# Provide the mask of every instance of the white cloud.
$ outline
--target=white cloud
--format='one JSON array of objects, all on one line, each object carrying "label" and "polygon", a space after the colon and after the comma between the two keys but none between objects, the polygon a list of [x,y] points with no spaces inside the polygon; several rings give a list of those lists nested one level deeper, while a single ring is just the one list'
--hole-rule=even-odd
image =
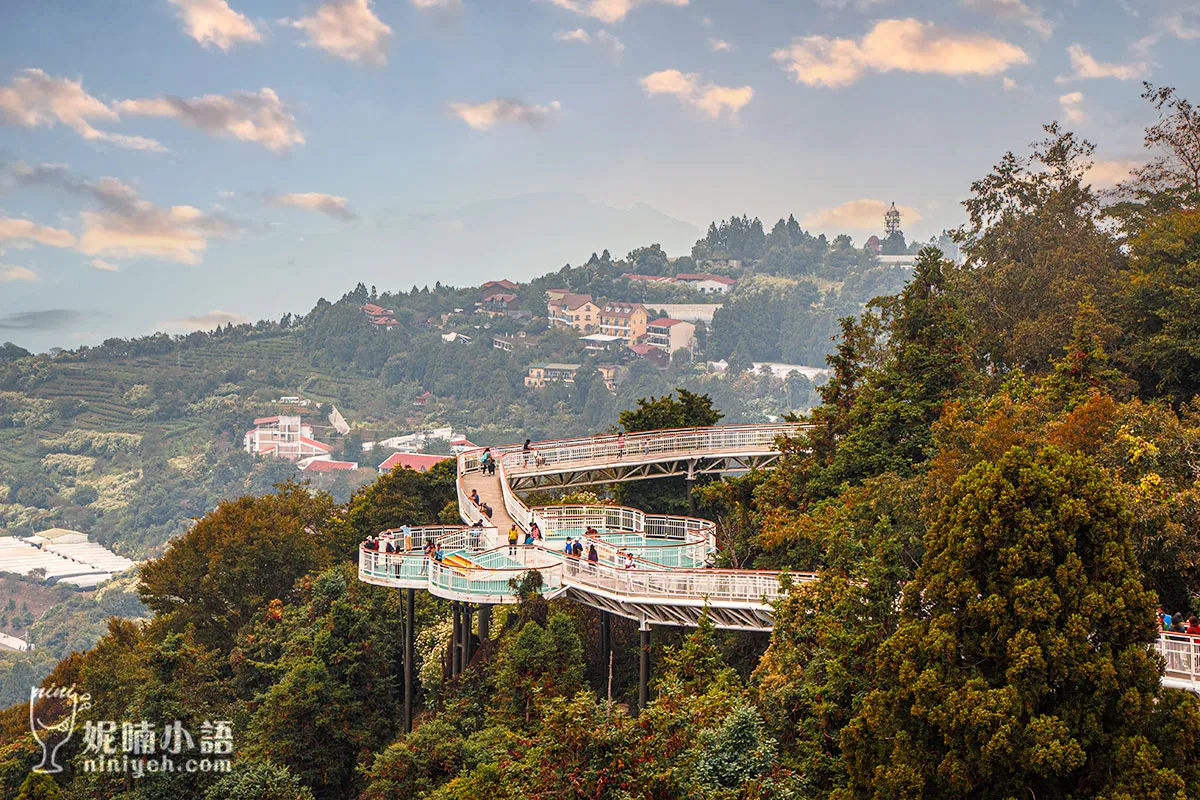
[{"label": "white cloud", "polygon": [[560,8],[588,16],[609,24],[621,21],[636,7],[654,3],[682,7],[689,5],[689,0],[548,0],[554,5]]},{"label": "white cloud", "polygon": [[1096,161],[1087,174],[1086,178],[1095,188],[1111,188],[1131,177],[1131,171],[1136,168],[1142,166],[1141,162],[1129,160]]},{"label": "white cloud", "polygon": [[38,276],[31,270],[26,267],[0,264],[0,283],[11,282],[33,282],[38,280]]},{"label": "white cloud", "polygon": [[534,105],[510,98],[496,98],[483,103],[473,104],[459,102],[451,103],[449,107],[450,112],[464,121],[475,130],[486,131],[501,123],[521,123],[534,127],[547,123],[562,108],[558,100],[545,105]]},{"label": "white cloud", "polygon": [[167,321],[159,324],[167,331],[179,331],[188,332],[198,330],[209,330],[229,324],[240,325],[252,321],[244,315],[220,310],[214,310],[205,314],[190,316],[179,319]]},{"label": "white cloud", "polygon": [[1072,44],[1067,49],[1074,72],[1070,75],[1060,76],[1055,79],[1059,84],[1081,79],[1096,79],[1111,78],[1121,80],[1132,80],[1140,78],[1148,72],[1148,67],[1144,62],[1128,63],[1103,63],[1098,61],[1079,44]]},{"label": "white cloud", "polygon": [[171,118],[185,125],[213,135],[226,136],[258,144],[274,153],[286,153],[294,145],[303,144],[305,140],[289,107],[283,103],[272,89],[264,88],[258,92],[238,91],[229,96],[213,95],[191,98],[168,96],[146,99],[126,100],[117,104],[117,108],[124,113]]},{"label": "white cloud", "polygon": [[578,42],[587,44],[591,42],[591,37],[589,33],[581,27],[576,29],[559,31],[554,34],[555,40],[562,42]]},{"label": "white cloud", "polygon": [[619,59],[625,50],[625,46],[618,37],[604,29],[600,29],[594,36],[581,28],[572,30],[565,30],[554,33],[554,38],[561,42],[576,42],[584,44],[592,44],[608,53],[615,58]]},{"label": "white cloud", "polygon": [[1193,9],[1181,9],[1180,11],[1166,13],[1154,20],[1152,31],[1132,45],[1130,49],[1144,57],[1148,57],[1163,36],[1170,35],[1184,41],[1200,39],[1200,11]]},{"label": "white cloud", "polygon": [[723,114],[733,117],[753,99],[754,91],[751,86],[735,87],[725,87],[710,83],[702,83],[698,73],[684,73],[674,68],[646,75],[640,82],[648,97],[663,94],[674,95],[682,102],[698,109],[711,118],[717,119]]},{"label": "white cloud", "polygon": [[712,52],[729,52],[734,49],[732,44],[725,40],[717,38],[709,38],[707,43],[709,48]]},{"label": "white cloud", "polygon": [[0,217],[0,248],[7,246],[25,247],[32,243],[61,248],[72,247],[75,243],[75,237],[71,232],[35,223],[25,219]]},{"label": "white cloud", "polygon": [[963,6],[988,14],[1003,20],[1011,20],[1023,25],[1044,38],[1050,38],[1056,26],[1054,22],[1046,17],[1042,12],[1031,7],[1022,0],[959,0]]},{"label": "white cloud", "polygon": [[322,193],[309,192],[303,193],[268,194],[264,198],[264,203],[269,206],[280,208],[294,208],[321,213],[333,218],[348,222],[352,221],[357,218],[355,213],[350,209],[346,198]]},{"label": "white cloud", "polygon": [[448,12],[457,12],[462,10],[463,6],[462,0],[410,0],[411,4],[418,9]]},{"label": "white cloud", "polygon": [[246,16],[233,10],[225,0],[168,0],[179,9],[180,16],[189,35],[203,46],[214,46],[226,52],[236,44],[246,42],[252,43],[261,42],[263,38],[262,34]]},{"label": "white cloud", "polygon": [[1068,121],[1074,124],[1079,124],[1084,122],[1088,118],[1082,107],[1084,96],[1082,92],[1076,91],[1061,96],[1058,98],[1061,110]]},{"label": "white cloud", "polygon": [[[838,206],[821,210],[808,215],[800,222],[804,227],[827,231],[860,230],[884,230],[884,216],[891,204],[872,199],[862,199],[848,202]],[[905,223],[919,222],[923,217],[917,208],[899,205],[896,207],[901,213]]]},{"label": "white cloud", "polygon": [[1002,88],[1006,91],[1015,91],[1021,88],[1020,84],[1012,78],[1005,76],[1002,80]]},{"label": "white cloud", "polygon": [[387,51],[393,30],[376,16],[371,0],[329,0],[311,15],[294,21],[287,20],[283,22],[304,32],[310,44],[348,62],[380,66],[386,65]]},{"label": "white cloud", "polygon": [[0,121],[25,128],[48,127],[61,123],[88,141],[102,141],[129,149],[165,152],[165,148],[155,140],[137,136],[130,136],[98,130],[91,124],[92,120],[111,123],[119,120],[119,114],[103,102],[82,89],[82,81],[56,78],[39,69],[24,69],[6,86],[0,87]]},{"label": "white cloud", "polygon": [[966,34],[943,30],[932,24],[910,18],[879,21],[860,41],[813,36],[795,38],[789,47],[776,50],[773,56],[796,82],[813,86],[840,87],[854,83],[868,71],[889,72],[894,70],[927,74],[956,75],[995,75],[1011,66],[1029,63],[1030,58],[1020,47],[999,39],[979,34]]},{"label": "white cloud", "polygon": [[98,258],[91,261],[91,266],[98,270],[108,272],[119,272],[119,266]]}]

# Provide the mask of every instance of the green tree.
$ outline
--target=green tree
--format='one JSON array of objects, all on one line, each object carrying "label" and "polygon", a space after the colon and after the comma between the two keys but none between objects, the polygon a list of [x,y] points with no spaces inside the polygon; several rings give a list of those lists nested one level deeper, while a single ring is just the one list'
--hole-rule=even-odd
[{"label": "green tree", "polygon": [[48,774],[33,772],[26,778],[15,797],[15,800],[61,800],[64,796],[62,791],[52,777]]},{"label": "green tree", "polygon": [[206,793],[205,800],[314,800],[313,793],[306,787],[285,767],[261,760],[249,759],[235,762],[231,772],[221,777]]},{"label": "green tree", "polygon": [[1182,797],[1183,783],[1149,741],[1160,691],[1160,669],[1148,646],[1153,637],[1155,596],[1140,584],[1127,513],[1108,476],[1087,459],[1048,447],[1035,454],[1016,447],[995,462],[982,462],[956,483],[925,538],[926,557],[905,591],[900,626],[880,649],[873,687],[841,738],[850,777],[850,796],[879,798],[1040,797]]},{"label": "green tree", "polygon": [[706,427],[716,425],[722,417],[722,413],[714,408],[712,399],[709,395],[695,393],[677,387],[678,400],[671,394],[661,397],[642,398],[638,400],[636,409],[622,411],[619,416],[619,423],[626,432],[635,432],[694,427]]},{"label": "green tree", "polygon": [[1191,400],[1200,390],[1200,298],[1196,297],[1195,287],[1200,281],[1200,210],[1170,213],[1152,220],[1130,242],[1130,272],[1121,292],[1121,313],[1127,341],[1118,355],[1137,382],[1144,397],[1166,395],[1175,403]]}]

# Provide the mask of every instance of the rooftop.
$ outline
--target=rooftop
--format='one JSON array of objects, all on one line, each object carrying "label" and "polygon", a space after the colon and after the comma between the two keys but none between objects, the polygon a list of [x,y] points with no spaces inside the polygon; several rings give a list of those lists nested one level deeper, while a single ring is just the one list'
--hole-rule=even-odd
[{"label": "rooftop", "polygon": [[654,320],[648,323],[648,327],[668,327],[683,323],[684,321],[665,317]]}]

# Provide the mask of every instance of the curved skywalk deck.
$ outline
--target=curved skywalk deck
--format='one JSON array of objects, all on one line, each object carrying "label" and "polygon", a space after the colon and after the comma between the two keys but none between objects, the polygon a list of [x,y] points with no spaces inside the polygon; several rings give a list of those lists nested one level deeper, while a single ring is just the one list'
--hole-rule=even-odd
[{"label": "curved skywalk deck", "polygon": [[[528,508],[516,491],[541,486],[581,486],[681,475],[736,473],[770,466],[779,458],[778,437],[796,432],[796,424],[702,428],[539,442],[528,455],[518,447],[492,449],[499,467],[491,476],[480,468],[481,449],[458,456],[458,494],[460,514],[468,527],[411,528],[388,532],[401,550],[392,554],[360,549],[360,579],[378,585],[426,590],[445,599],[485,604],[514,603],[516,599],[508,581],[533,569],[542,574],[544,594],[560,596],[649,625],[695,625],[705,607],[717,628],[766,631],[772,627],[772,603],[783,593],[778,572],[707,568],[716,547],[715,524],[695,517],[648,515],[637,509],[605,505]],[[599,533],[584,540],[585,551],[595,544],[600,562],[569,558],[562,552],[566,538],[581,538],[589,526]],[[523,535],[535,521],[545,537],[539,546],[508,548],[507,532],[514,523]],[[445,557],[441,563],[424,558],[423,548],[431,538],[439,543]],[[494,511],[489,519],[469,497],[473,489]],[[622,552],[634,554],[635,568],[626,570]],[[792,574],[793,581],[812,580],[814,575]]]}]

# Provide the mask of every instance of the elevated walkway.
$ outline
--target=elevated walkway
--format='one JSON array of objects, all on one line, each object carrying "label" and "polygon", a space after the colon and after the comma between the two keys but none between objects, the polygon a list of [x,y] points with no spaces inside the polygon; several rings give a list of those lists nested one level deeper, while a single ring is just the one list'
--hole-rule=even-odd
[{"label": "elevated walkway", "polygon": [[[579,486],[664,477],[739,472],[771,466],[779,457],[778,437],[797,432],[797,425],[766,425],[677,430],[541,442],[527,452],[518,447],[490,449],[498,469],[485,471],[480,449],[458,457],[458,491],[460,514],[468,527],[417,528],[383,532],[398,552],[360,551],[360,579],[373,584],[426,590],[446,599],[491,604],[517,601],[509,581],[534,569],[542,574],[544,594],[566,598],[649,625],[696,625],[705,609],[719,628],[764,631],[772,628],[772,603],[786,591],[777,572],[711,569],[716,546],[715,523],[699,518],[646,514],[636,509],[606,505],[529,508],[517,494],[518,488]],[[543,537],[533,546],[507,549],[507,533],[514,523],[523,535],[536,524]],[[446,555],[440,563],[426,558],[422,550],[432,538]],[[569,556],[563,551],[567,538],[583,540],[584,558]],[[810,580],[815,576],[797,573],[792,580]],[[585,557],[594,547],[596,560]],[[480,509],[491,507],[490,517]]]}]

